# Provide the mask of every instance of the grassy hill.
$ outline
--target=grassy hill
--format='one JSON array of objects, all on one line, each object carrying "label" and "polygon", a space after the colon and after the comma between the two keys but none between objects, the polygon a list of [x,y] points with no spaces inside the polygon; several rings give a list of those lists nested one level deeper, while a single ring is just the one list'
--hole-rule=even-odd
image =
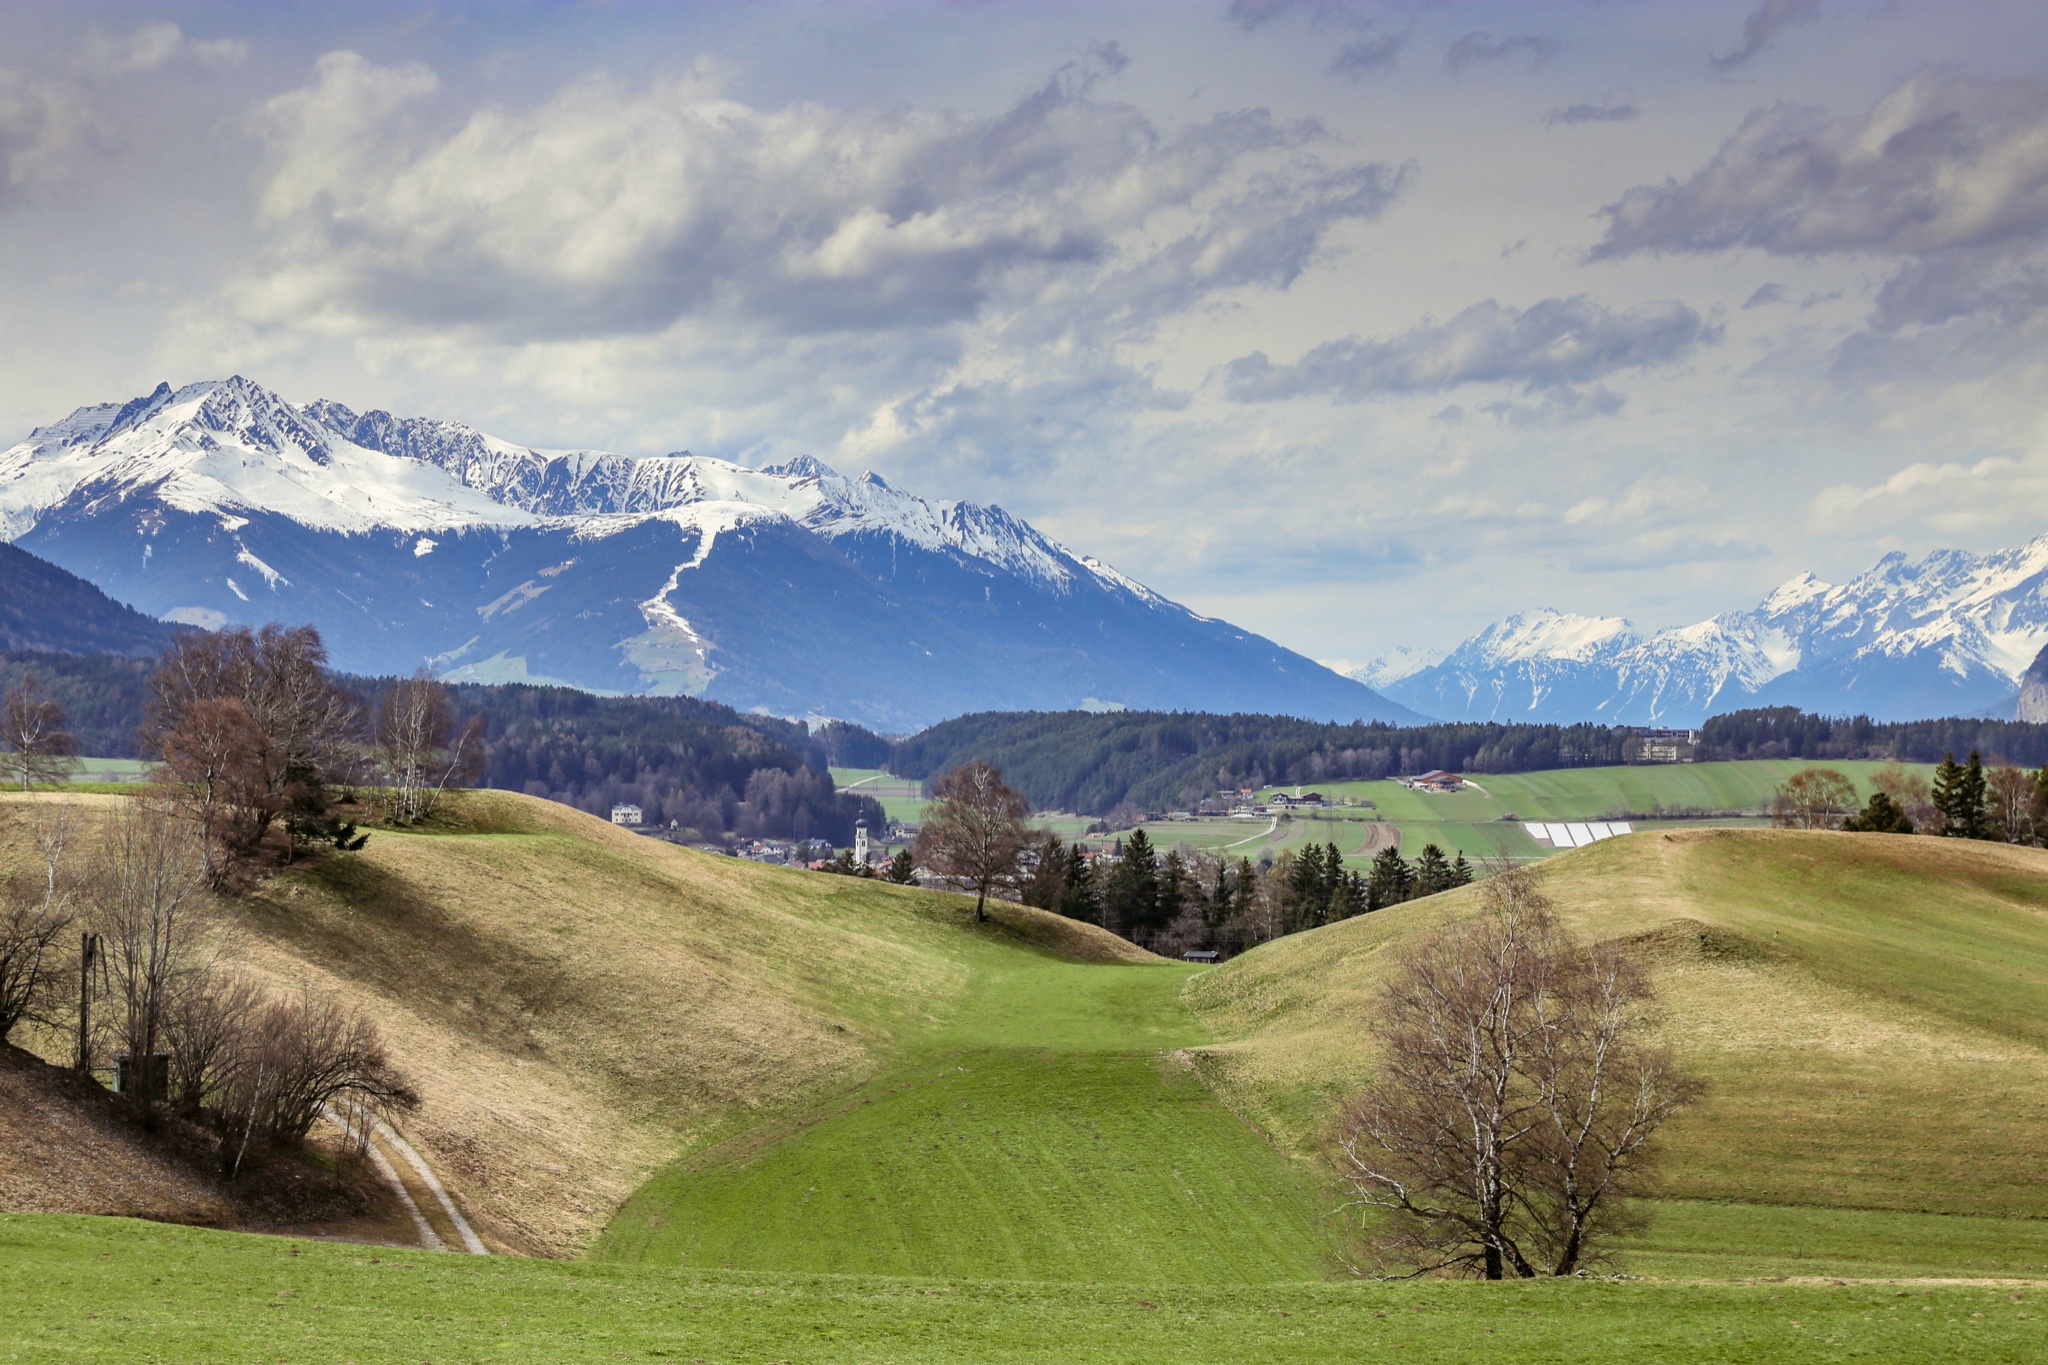
[{"label": "grassy hill", "polygon": [[[1937,840],[1721,829],[1637,835],[1558,856],[1544,877],[1564,913],[1587,934],[1634,938],[1652,955],[1672,1035],[1714,1091],[1672,1129],[1668,1186],[1630,1264],[1653,1281],[1522,1285],[1343,1282],[1319,1163],[1336,1101],[1370,1071],[1361,1026],[1398,945],[1476,904],[1457,892],[1272,943],[1216,970],[1161,963],[1096,930],[1009,906],[978,927],[957,897],[748,864],[670,847],[535,800],[470,793],[442,830],[374,834],[369,849],[281,876],[250,909],[244,960],[281,981],[313,976],[376,1011],[428,1100],[410,1129],[499,1249],[593,1253],[585,1264],[464,1258],[43,1214],[0,1214],[0,1357],[46,1360],[284,1358],[988,1360],[1591,1360],[2036,1359],[2044,1336],[2030,1296],[2048,1276],[2048,1020],[2048,852]],[[1852,1277],[1915,1277],[1901,1284],[1833,1285]]]},{"label": "grassy hill", "polygon": [[[1073,1277],[1120,1265],[1126,1273],[1266,1279],[1320,1275],[1325,1241],[1313,1225],[1313,1190],[1165,1052],[1210,1040],[1177,997],[1186,972],[1095,928],[1011,905],[978,926],[959,896],[747,863],[653,841],[545,801],[481,791],[464,794],[441,829],[375,832],[362,854],[330,857],[272,880],[244,906],[241,958],[280,984],[310,978],[372,1012],[426,1099],[409,1132],[461,1196],[486,1239],[505,1249],[560,1254],[584,1250],[636,1187],[675,1162],[621,1214],[605,1256],[749,1267]],[[915,1135],[869,1167],[878,1133]],[[24,830],[0,836],[0,860],[22,857]],[[857,1192],[845,1177],[856,1155],[864,1168]]]},{"label": "grassy hill", "polygon": [[[1652,955],[1671,1037],[1713,1087],[1706,1101],[1671,1127],[1667,1198],[1747,1206],[1745,1215],[1674,1202],[1648,1244],[1677,1258],[1771,1250],[1806,1238],[1843,1261],[1897,1259],[1905,1242],[1984,1238],[2007,1267],[2048,1270],[2048,1152],[2048,851],[1927,838],[1771,831],[1708,830],[1641,834],[1561,855],[1546,865],[1545,886],[1568,920],[1588,935],[1637,939]],[[1225,1044],[1202,1050],[1198,1065],[1225,1097],[1300,1154],[1321,1149],[1335,1100],[1367,1076],[1373,1063],[1360,1029],[1400,945],[1447,918],[1476,911],[1476,888],[1276,941],[1192,982],[1187,999]]]}]

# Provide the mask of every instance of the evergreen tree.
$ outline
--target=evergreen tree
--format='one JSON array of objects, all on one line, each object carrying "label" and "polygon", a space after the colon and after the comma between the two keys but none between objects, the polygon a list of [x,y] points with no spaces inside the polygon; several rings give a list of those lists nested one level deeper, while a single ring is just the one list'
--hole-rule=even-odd
[{"label": "evergreen tree", "polygon": [[1400,855],[1397,848],[1390,847],[1381,851],[1373,860],[1368,880],[1368,896],[1366,908],[1370,911],[1409,900],[1413,887],[1413,872],[1409,865]]},{"label": "evergreen tree", "polygon": [[1448,889],[1455,884],[1452,878],[1452,868],[1442,849],[1434,843],[1426,844],[1414,867],[1414,888],[1416,896],[1429,896]]},{"label": "evergreen tree", "polygon": [[1100,925],[1103,921],[1102,903],[1095,872],[1079,843],[1068,847],[1059,912],[1069,918]]},{"label": "evergreen tree", "polygon": [[1942,818],[1941,836],[1980,839],[1988,837],[1988,823],[1986,817],[1986,786],[1980,755],[1972,750],[1967,765],[1957,765],[1951,751],[1937,768],[1931,800]]},{"label": "evergreen tree", "polygon": [[1156,922],[1161,926],[1171,923],[1184,907],[1190,883],[1186,861],[1177,847],[1168,852],[1161,865],[1158,904],[1155,912]]},{"label": "evergreen tree", "polygon": [[1145,831],[1138,828],[1124,846],[1122,857],[1109,877],[1105,905],[1106,924],[1115,932],[1133,941],[1150,934],[1156,923],[1159,897],[1159,869],[1157,855]]},{"label": "evergreen tree", "polygon": [[1044,910],[1057,910],[1062,899],[1067,861],[1065,846],[1056,835],[1048,834],[1045,840],[1034,852],[1032,869],[1023,887],[1022,898],[1024,904]]},{"label": "evergreen tree", "polygon": [[1474,871],[1461,851],[1456,857],[1451,869],[1454,886],[1462,886],[1471,884],[1474,879]]},{"label": "evergreen tree", "polygon": [[1844,831],[1911,834],[1915,828],[1903,809],[1883,791],[1874,791],[1861,813],[1846,820],[1841,827]]},{"label": "evergreen tree", "polygon": [[888,864],[883,874],[884,880],[897,885],[909,885],[915,883],[915,864],[913,856],[909,848],[905,847],[898,850]]}]

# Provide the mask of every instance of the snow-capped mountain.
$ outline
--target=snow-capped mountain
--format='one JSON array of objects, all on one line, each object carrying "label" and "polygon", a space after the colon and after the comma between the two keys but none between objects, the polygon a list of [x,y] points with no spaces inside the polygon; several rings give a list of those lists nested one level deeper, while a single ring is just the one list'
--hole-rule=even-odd
[{"label": "snow-capped mountain", "polygon": [[1916,561],[1894,552],[1846,584],[1830,585],[1808,574],[1787,581],[1751,610],[1727,613],[1697,624],[1645,634],[1621,618],[1589,618],[1547,610],[1511,617],[1463,643],[1438,663],[1378,682],[1390,697],[1443,718],[1575,720],[1681,725],[1747,706],[1792,705],[1827,714],[1865,713],[1882,720],[1988,713],[2010,714],[2025,670],[2048,643],[2048,535],[2021,547],[1980,556],[1943,549]]},{"label": "snow-capped mountain", "polygon": [[688,693],[784,715],[832,715],[898,731],[971,710],[1094,706],[1275,711],[1332,719],[1413,717],[1375,692],[1257,636],[1186,610],[1094,559],[1077,555],[997,507],[919,499],[872,474],[850,479],[807,457],[759,470],[685,453],[649,458],[522,447],[455,422],[364,413],[324,400],[300,407],[238,376],[78,410],[0,454],[0,540],[14,541],[151,613],[188,624],[313,620],[341,668],[367,672],[409,671],[424,661],[453,678],[556,681],[607,692]]}]

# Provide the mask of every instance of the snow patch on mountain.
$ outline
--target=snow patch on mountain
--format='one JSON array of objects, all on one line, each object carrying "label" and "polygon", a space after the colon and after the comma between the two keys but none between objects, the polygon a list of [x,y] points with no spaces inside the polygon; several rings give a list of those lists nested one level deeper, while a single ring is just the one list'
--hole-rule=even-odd
[{"label": "snow patch on mountain", "polygon": [[1905,718],[1937,709],[1965,715],[2008,698],[2048,640],[2048,534],[2025,545],[1984,555],[1939,549],[1916,561],[1894,551],[1846,584],[1830,584],[1807,572],[1776,587],[1755,608],[1641,636],[1621,620],[1542,611],[1510,617],[1465,641],[1439,664],[1374,684],[1408,705],[1450,716],[1695,723],[1709,714],[1755,704],[1796,704],[1832,712],[1868,711],[1885,718]]}]

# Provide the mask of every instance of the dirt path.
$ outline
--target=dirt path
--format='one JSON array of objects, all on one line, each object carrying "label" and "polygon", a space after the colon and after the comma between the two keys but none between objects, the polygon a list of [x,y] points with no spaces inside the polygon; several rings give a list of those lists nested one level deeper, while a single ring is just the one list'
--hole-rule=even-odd
[{"label": "dirt path", "polygon": [[[396,1195],[418,1233],[421,1247],[431,1250],[449,1250],[451,1240],[473,1255],[491,1254],[428,1163],[408,1141],[381,1118],[372,1118],[365,1136],[365,1147],[375,1169]],[[341,1115],[329,1107],[325,1112],[329,1120],[346,1131],[351,1131]],[[438,1218],[443,1228],[434,1226]]]}]

